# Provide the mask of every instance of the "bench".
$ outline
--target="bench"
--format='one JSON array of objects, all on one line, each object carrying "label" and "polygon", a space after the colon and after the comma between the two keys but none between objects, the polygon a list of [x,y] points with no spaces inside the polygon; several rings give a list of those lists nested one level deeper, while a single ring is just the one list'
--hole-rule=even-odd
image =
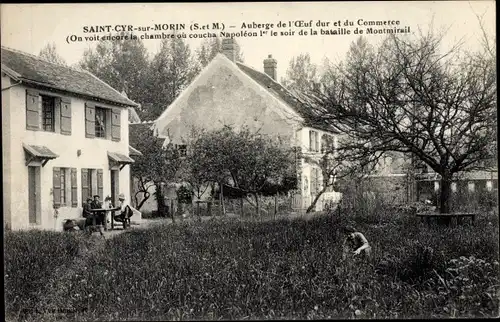
[{"label": "bench", "polygon": [[477,213],[436,213],[430,212],[432,213],[420,213],[416,214],[416,216],[421,218],[421,221],[425,220],[429,226],[430,224],[431,218],[442,219],[448,218],[451,223],[451,219],[454,218],[457,225],[461,223],[463,218],[468,218],[472,219],[470,221],[473,226],[474,224]]}]

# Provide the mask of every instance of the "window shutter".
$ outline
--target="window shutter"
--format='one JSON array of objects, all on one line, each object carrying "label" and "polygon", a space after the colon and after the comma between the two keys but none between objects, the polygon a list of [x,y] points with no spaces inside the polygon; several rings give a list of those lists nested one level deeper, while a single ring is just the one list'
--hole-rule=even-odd
[{"label": "window shutter", "polygon": [[66,97],[61,99],[60,104],[60,124],[61,134],[67,135],[71,135],[72,130],[71,119],[71,99]]},{"label": "window shutter", "polygon": [[113,141],[120,141],[121,137],[121,110],[117,108],[113,108],[111,114],[112,118],[111,125],[111,136]]},{"label": "window shutter", "polygon": [[60,173],[61,169],[57,167],[53,167],[53,200],[54,206],[58,207],[61,206],[61,192]]},{"label": "window shutter", "polygon": [[82,179],[81,185],[82,187],[82,204],[86,203],[86,199],[90,196],[89,185],[88,177],[89,173],[88,169],[81,169]]},{"label": "window shutter", "polygon": [[315,196],[316,194],[316,183],[317,179],[316,177],[316,173],[315,169],[311,169],[311,175],[310,192],[312,196]]},{"label": "window shutter", "polygon": [[76,207],[78,206],[77,199],[77,169],[75,168],[71,168],[71,201],[72,207]]},{"label": "window shutter", "polygon": [[314,135],[313,131],[309,131],[309,151],[313,151],[314,147]]},{"label": "window shutter", "polygon": [[31,130],[40,130],[40,109],[39,107],[40,97],[38,92],[30,90],[26,90],[26,129]]},{"label": "window shutter", "polygon": [[103,170],[101,169],[97,169],[97,186],[98,194],[102,200],[104,199],[103,192]]},{"label": "window shutter", "polygon": [[315,151],[318,152],[319,152],[319,133],[317,132],[315,132]]},{"label": "window shutter", "polygon": [[94,138],[95,136],[95,104],[91,103],[86,103],[85,106],[85,136],[88,138]]}]

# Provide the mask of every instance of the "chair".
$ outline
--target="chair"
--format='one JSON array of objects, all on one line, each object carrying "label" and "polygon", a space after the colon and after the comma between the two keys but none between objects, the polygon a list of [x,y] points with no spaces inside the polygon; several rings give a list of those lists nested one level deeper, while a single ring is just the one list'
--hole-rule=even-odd
[{"label": "chair", "polygon": [[127,227],[130,227],[130,218],[133,214],[133,212],[131,208],[127,205],[124,212],[120,213],[117,215],[115,214],[113,218],[114,218],[114,221],[121,222],[123,225],[123,229],[127,229]]}]

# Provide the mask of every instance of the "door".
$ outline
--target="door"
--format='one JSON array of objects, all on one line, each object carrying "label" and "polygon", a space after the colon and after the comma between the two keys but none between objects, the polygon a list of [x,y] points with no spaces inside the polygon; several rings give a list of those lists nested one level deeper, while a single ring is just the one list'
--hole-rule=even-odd
[{"label": "door", "polygon": [[38,173],[39,173],[37,167],[28,166],[28,191],[29,213],[29,224],[37,224],[37,220],[38,216],[37,215],[38,209],[37,205],[39,204],[38,199],[40,197],[37,190],[37,183],[40,182],[37,177]]},{"label": "door", "polygon": [[111,177],[111,194],[112,202],[113,206],[116,206],[118,202],[119,188],[119,171],[117,170],[110,170],[111,174],[110,179]]}]

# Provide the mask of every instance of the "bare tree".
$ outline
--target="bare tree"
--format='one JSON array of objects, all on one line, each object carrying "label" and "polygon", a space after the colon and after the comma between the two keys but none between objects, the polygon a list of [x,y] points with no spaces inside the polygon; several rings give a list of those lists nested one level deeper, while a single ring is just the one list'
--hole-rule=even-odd
[{"label": "bare tree", "polygon": [[448,213],[451,181],[457,173],[483,167],[484,161],[496,154],[496,73],[493,60],[482,52],[466,53],[458,45],[443,53],[441,49],[443,37],[430,33],[413,39],[391,35],[376,49],[372,47],[362,38],[352,45],[345,62],[336,69],[336,86],[323,93],[318,91],[309,97],[304,106],[304,112],[309,114],[309,122],[332,128],[346,134],[347,138],[339,148],[351,160],[364,159],[374,161],[388,151],[412,153],[441,176],[440,203],[440,212]]}]

